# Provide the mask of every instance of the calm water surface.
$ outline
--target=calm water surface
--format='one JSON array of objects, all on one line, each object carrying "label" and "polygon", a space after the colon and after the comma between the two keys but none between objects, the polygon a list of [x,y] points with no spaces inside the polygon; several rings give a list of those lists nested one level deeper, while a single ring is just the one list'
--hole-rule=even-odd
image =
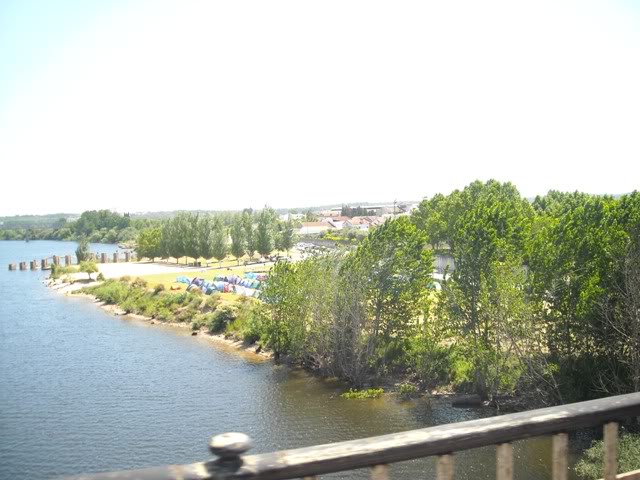
[{"label": "calm water surface", "polygon": [[[107,314],[87,300],[61,296],[42,285],[46,272],[8,272],[7,263],[37,259],[54,254],[72,254],[76,245],[71,242],[34,241],[30,242],[0,242],[0,479],[17,478],[41,479],[68,474],[144,467],[170,463],[187,463],[210,458],[206,445],[211,435],[232,430],[248,433],[255,441],[254,453],[358,438],[471,419],[491,413],[481,409],[453,409],[443,402],[380,400],[349,401],[338,397],[343,387],[242,354],[185,332]],[[515,469],[517,478],[529,480],[549,478],[550,441],[544,438],[515,444]],[[456,478],[466,480],[495,478],[495,452],[490,447],[456,454]],[[436,478],[433,458],[392,466],[393,478]],[[117,249],[113,245],[92,245],[92,251],[109,253]],[[364,477],[365,471],[342,475],[349,478]]]}]

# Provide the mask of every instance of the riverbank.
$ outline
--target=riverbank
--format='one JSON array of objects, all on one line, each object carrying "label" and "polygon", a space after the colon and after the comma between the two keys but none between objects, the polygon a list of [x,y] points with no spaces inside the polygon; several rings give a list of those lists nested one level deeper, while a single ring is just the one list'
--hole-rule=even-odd
[{"label": "riverbank", "polygon": [[[165,327],[181,331],[203,340],[264,360],[274,360],[274,354],[254,339],[244,331],[246,320],[243,316],[253,308],[261,308],[261,304],[255,300],[228,294],[212,296],[174,292],[155,292],[145,284],[138,283],[141,279],[133,280],[112,279],[105,282],[89,281],[85,279],[72,284],[64,283],[60,280],[47,282],[50,288],[63,295],[86,299],[114,316],[142,322],[150,326]],[[398,374],[379,379],[368,387],[383,388],[385,396],[396,396],[407,400],[420,398],[427,399],[439,399],[450,402],[452,406],[467,408],[484,408],[489,407],[493,410],[510,411],[526,409],[526,406],[516,405],[509,399],[499,405],[483,402],[479,396],[453,391],[447,388],[432,389],[420,392],[409,376]],[[285,364],[292,368],[301,368],[314,377],[327,378],[320,370],[307,368],[303,365],[298,365],[285,356],[278,359],[278,363]],[[150,305],[154,315],[143,314],[139,311],[149,307],[149,301],[157,305],[166,304],[173,309],[171,314],[167,308],[159,310]],[[231,318],[226,317],[232,309],[236,309]],[[130,302],[131,297],[135,298],[139,305]],[[170,300],[175,297],[181,298],[174,303]],[[115,294],[104,290],[115,289]],[[168,315],[168,318],[158,318],[162,315]],[[226,322],[217,322],[224,317]],[[359,393],[367,393],[365,389]],[[179,321],[171,320],[178,317]],[[104,284],[104,289],[98,288]],[[86,292],[83,288],[91,290]],[[93,289],[97,294],[91,293]]]},{"label": "riverbank", "polygon": [[250,354],[265,360],[273,359],[273,353],[253,343],[253,345],[236,338],[222,334],[216,334],[208,332],[204,326],[197,330],[193,330],[190,324],[179,322],[163,322],[148,316],[134,313],[128,313],[119,306],[114,304],[109,304],[99,299],[94,295],[89,294],[79,291],[83,287],[99,285],[102,282],[92,282],[81,285],[78,289],[77,284],[61,284],[61,288],[52,288],[59,293],[92,302],[98,307],[115,316],[134,320],[144,322],[151,326],[155,325],[165,327],[191,332],[192,336],[202,338],[219,345],[223,345],[245,353]]}]

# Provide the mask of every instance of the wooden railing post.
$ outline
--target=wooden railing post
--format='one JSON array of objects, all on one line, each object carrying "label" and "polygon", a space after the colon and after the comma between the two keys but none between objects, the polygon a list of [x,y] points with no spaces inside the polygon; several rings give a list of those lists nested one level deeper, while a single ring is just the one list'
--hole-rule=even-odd
[{"label": "wooden railing post", "polygon": [[604,425],[604,480],[615,480],[617,473],[617,458],[618,436],[618,424],[615,422],[609,422]]},{"label": "wooden railing post", "polygon": [[437,476],[437,480],[453,480],[454,472],[454,459],[452,454],[445,455],[441,455],[437,460],[436,467]]},{"label": "wooden railing post", "polygon": [[504,443],[497,446],[497,465],[496,480],[513,480],[513,454],[512,445],[509,443]]},{"label": "wooden railing post", "polygon": [[568,434],[564,433],[560,433],[553,436],[552,445],[552,480],[567,480],[568,474]]},{"label": "wooden railing post", "polygon": [[237,471],[243,463],[241,456],[253,446],[252,440],[245,434],[234,432],[229,432],[212,437],[209,446],[210,451],[219,458],[215,462],[218,468],[222,471],[229,473]]}]

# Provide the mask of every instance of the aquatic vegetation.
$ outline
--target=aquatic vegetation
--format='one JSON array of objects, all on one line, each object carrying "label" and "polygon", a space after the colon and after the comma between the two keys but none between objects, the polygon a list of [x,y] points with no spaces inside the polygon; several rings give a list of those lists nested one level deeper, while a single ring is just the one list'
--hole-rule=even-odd
[{"label": "aquatic vegetation", "polygon": [[360,390],[352,389],[340,395],[342,398],[349,399],[373,399],[378,398],[384,393],[384,389],[380,388],[370,388],[368,389]]}]

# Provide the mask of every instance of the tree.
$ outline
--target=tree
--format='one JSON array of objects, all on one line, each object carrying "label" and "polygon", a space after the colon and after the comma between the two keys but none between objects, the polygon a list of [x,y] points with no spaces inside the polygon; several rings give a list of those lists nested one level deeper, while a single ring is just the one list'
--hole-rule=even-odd
[{"label": "tree", "polygon": [[288,256],[290,250],[295,243],[295,232],[293,220],[289,219],[282,224],[282,228],[280,232],[279,238],[280,244],[278,249],[286,251]]},{"label": "tree", "polygon": [[[187,256],[190,249],[189,240],[189,236],[192,235],[192,224],[191,217],[188,213],[180,212],[174,217],[166,222],[163,227],[161,247],[163,254],[176,259],[176,263],[179,263],[179,258]],[[187,260],[185,257],[185,265]]]},{"label": "tree", "polygon": [[89,243],[86,237],[84,236],[79,239],[77,250],[76,248],[76,257],[78,262],[82,262],[89,259],[90,253]]},{"label": "tree", "polygon": [[211,216],[207,215],[200,218],[197,227],[197,233],[198,255],[206,259],[210,259],[214,256],[213,239],[214,221]]},{"label": "tree", "polygon": [[490,299],[495,297],[499,291],[497,284],[497,266],[508,257],[513,264],[522,265],[525,239],[533,217],[533,211],[530,205],[509,182],[502,184],[494,180],[483,183],[476,180],[459,193],[455,193],[454,208],[457,213],[453,215],[452,253],[455,261],[455,270],[447,287],[443,289],[442,306],[448,316],[454,323],[458,338],[463,338],[471,351],[478,354],[470,358],[473,364],[476,391],[484,399],[491,393],[492,383],[487,373],[495,364],[496,349],[494,340],[496,336],[496,324],[490,320],[491,316],[487,312],[490,306]]},{"label": "tree", "polygon": [[231,252],[236,259],[239,266],[240,259],[245,253],[245,230],[243,226],[242,220],[242,216],[236,215],[233,220],[230,233],[231,237]]},{"label": "tree", "polygon": [[[182,233],[182,240],[184,244],[186,256],[194,258],[194,264],[197,265],[198,261],[202,254],[201,226],[206,233],[208,222],[202,222],[198,213],[196,214],[187,213],[180,217],[181,220],[180,225]],[[188,263],[186,259],[184,263]]]},{"label": "tree", "polygon": [[305,222],[317,222],[318,220],[318,218],[316,214],[315,215],[311,209],[308,209],[305,213]]},{"label": "tree", "polygon": [[254,226],[254,218],[253,211],[249,209],[245,209],[242,213],[242,222],[244,233],[245,247],[248,255],[252,260],[256,250],[256,242]]},{"label": "tree", "polygon": [[219,217],[214,217],[212,225],[211,248],[214,257],[220,262],[226,257],[228,249],[228,237],[226,228]]},{"label": "tree", "polygon": [[140,258],[148,258],[153,262],[156,257],[161,257],[163,256],[161,248],[162,236],[162,229],[159,227],[145,228],[140,232],[137,239],[136,250],[137,253]]},{"label": "tree", "polygon": [[88,274],[89,280],[91,280],[91,273],[95,273],[99,272],[97,264],[93,261],[84,261],[80,263],[79,268],[80,271]]},{"label": "tree", "polygon": [[386,369],[387,363],[404,348],[404,344],[417,324],[419,318],[422,314],[433,270],[433,252],[426,248],[427,237],[415,227],[407,217],[400,217],[394,220],[389,220],[369,234],[347,260],[342,271],[361,278],[368,316],[372,322],[370,328],[370,340],[382,370]]},{"label": "tree", "polygon": [[260,255],[266,257],[272,253],[274,246],[274,236],[273,227],[275,220],[275,212],[269,207],[266,206],[258,215],[258,222],[256,232],[256,249]]}]

